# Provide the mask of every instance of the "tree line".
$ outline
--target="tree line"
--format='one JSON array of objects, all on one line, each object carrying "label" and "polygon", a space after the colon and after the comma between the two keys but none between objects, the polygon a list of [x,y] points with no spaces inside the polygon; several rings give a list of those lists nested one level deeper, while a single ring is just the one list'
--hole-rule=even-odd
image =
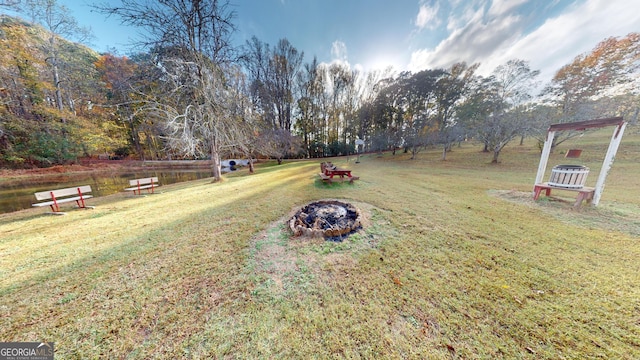
[{"label": "tree line", "polygon": [[[271,45],[255,37],[238,47],[232,41],[235,17],[231,4],[224,0],[159,0],[153,3],[123,0],[119,6],[101,5],[94,10],[119,18],[123,23],[143,29],[144,38],[137,45],[144,50],[127,58],[114,52],[99,54],[73,41],[83,41],[88,35],[56,0],[25,0],[21,7],[27,20],[5,16],[0,17],[0,119],[0,164],[4,167],[46,166],[94,156],[149,159],[211,158],[213,178],[220,179],[220,159],[228,156],[286,158],[338,156],[363,151],[406,151],[414,158],[427,147],[441,147],[443,160],[454,144],[472,140],[492,155],[492,162],[498,162],[501,150],[515,138],[536,137],[542,140],[549,124],[621,115],[635,123],[640,109],[637,81],[640,62],[640,33],[608,38],[557,71],[549,84],[539,84],[539,73],[524,60],[513,59],[495,68],[489,76],[478,75],[479,64],[456,63],[447,68],[397,73],[391,69],[363,72],[342,62],[320,63],[315,57],[306,63],[304,54],[285,38]],[[20,1],[0,2],[0,9],[16,5]],[[569,133],[556,139],[556,145],[576,135]],[[358,150],[355,145],[357,138],[365,143]]]}]

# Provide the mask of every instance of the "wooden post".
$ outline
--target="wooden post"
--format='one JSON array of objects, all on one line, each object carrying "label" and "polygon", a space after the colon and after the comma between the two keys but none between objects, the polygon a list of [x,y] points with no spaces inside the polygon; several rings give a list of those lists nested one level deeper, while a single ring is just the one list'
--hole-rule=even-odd
[{"label": "wooden post", "polygon": [[604,189],[605,183],[606,178],[612,166],[627,123],[624,122],[614,128],[614,131],[600,172],[595,188],[594,196],[592,202],[592,206],[597,206],[599,202],[602,193]]},{"label": "wooden post", "polygon": [[550,154],[551,148],[555,135],[555,131],[548,131],[547,139],[546,139],[541,155],[540,161],[536,178],[534,186],[535,188],[535,184],[543,183],[543,180],[547,165]]}]

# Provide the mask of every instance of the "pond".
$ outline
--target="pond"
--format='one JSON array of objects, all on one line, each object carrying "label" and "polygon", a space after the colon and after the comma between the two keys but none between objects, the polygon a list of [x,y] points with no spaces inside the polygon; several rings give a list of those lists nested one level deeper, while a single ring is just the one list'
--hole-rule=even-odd
[{"label": "pond", "polygon": [[156,170],[130,171],[117,173],[103,172],[96,172],[89,174],[65,174],[23,179],[19,181],[12,181],[6,184],[0,183],[0,213],[6,213],[31,208],[36,200],[34,196],[35,192],[85,185],[90,185],[92,189],[92,196],[97,197],[122,192],[129,186],[129,180],[148,177],[158,177],[159,183],[163,185],[211,177],[211,172],[204,169]]}]

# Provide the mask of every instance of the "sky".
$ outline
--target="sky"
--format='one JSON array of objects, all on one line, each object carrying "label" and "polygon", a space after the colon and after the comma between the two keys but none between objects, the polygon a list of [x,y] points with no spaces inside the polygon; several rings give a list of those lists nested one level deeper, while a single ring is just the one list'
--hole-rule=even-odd
[{"label": "sky", "polygon": [[[304,62],[310,62],[314,56],[321,62],[341,61],[354,68],[370,71],[391,66],[397,71],[417,71],[442,67],[446,68],[457,62],[480,63],[478,71],[481,75],[489,75],[495,68],[511,59],[520,59],[528,61],[532,70],[541,70],[539,81],[548,82],[559,68],[569,63],[577,56],[590,51],[600,42],[609,37],[621,37],[640,30],[640,0],[230,0],[236,14],[235,21],[237,31],[234,36],[236,44],[243,44],[253,36],[272,46],[285,37],[297,49],[304,52]],[[80,0],[57,0],[61,4],[67,6],[80,25],[91,27],[94,37],[90,46],[101,53],[116,48],[122,56],[129,52],[127,44],[136,37],[137,30],[120,26],[118,18],[108,18],[92,9],[91,4],[104,1]],[[118,0],[110,0],[109,4],[115,4]]]}]

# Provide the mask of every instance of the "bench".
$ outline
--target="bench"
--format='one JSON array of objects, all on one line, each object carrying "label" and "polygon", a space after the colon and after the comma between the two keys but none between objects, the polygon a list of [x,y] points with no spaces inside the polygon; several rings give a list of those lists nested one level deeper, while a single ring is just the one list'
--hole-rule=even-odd
[{"label": "bench", "polygon": [[54,214],[64,214],[60,209],[59,205],[63,203],[75,201],[79,208],[94,208],[91,206],[86,206],[85,200],[94,197],[91,195],[85,195],[92,192],[90,185],[68,188],[38,192],[34,194],[38,201],[44,200],[48,200],[48,201],[32,204],[32,206],[39,207],[46,206],[50,206]]},{"label": "bench", "polygon": [[129,183],[131,187],[125,189],[125,191],[133,191],[133,193],[140,195],[142,190],[146,189],[148,193],[154,193],[155,187],[159,186],[157,177],[151,177],[149,178],[145,178],[130,180]]},{"label": "bench", "polygon": [[322,162],[320,165],[321,171],[322,173],[327,174],[327,171],[332,170],[336,168],[337,167],[330,162]]},{"label": "bench", "polygon": [[318,174],[323,182],[331,184],[333,182],[330,176],[329,176],[324,173],[320,173]]},{"label": "bench", "polygon": [[580,209],[583,201],[586,200],[589,204],[594,197],[595,188],[591,187],[573,188],[569,188],[554,186],[547,183],[540,183],[534,185],[534,200],[538,200],[539,197],[542,190],[545,190],[545,196],[550,196],[552,189],[560,190],[564,190],[578,192],[578,195],[574,204],[573,209]]}]

